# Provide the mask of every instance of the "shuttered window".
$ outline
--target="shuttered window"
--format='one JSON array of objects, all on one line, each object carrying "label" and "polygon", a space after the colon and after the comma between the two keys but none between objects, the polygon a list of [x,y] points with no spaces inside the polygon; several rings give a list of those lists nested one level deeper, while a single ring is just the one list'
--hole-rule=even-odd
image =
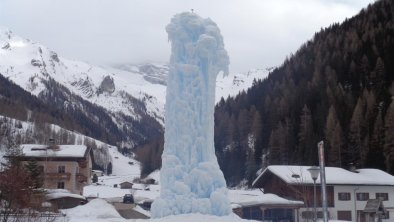
[{"label": "shuttered window", "polygon": [[351,194],[346,192],[339,192],[338,195],[338,200],[343,201],[347,201],[351,200]]},{"label": "shuttered window", "polygon": [[389,197],[388,199],[388,193],[376,193],[376,199],[380,199],[384,201],[388,201]]},{"label": "shuttered window", "polygon": [[367,201],[369,198],[369,193],[357,193],[356,196],[358,201]]}]

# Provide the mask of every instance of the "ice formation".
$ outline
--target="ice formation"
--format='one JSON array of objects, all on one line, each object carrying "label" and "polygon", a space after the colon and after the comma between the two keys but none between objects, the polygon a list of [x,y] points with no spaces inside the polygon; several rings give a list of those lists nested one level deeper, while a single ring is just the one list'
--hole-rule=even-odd
[{"label": "ice formation", "polygon": [[219,72],[228,73],[229,58],[224,47],[223,39],[217,26],[212,20],[203,18],[193,13],[185,12],[174,16],[166,29],[172,45],[172,52],[170,60],[170,71],[168,79],[165,112],[165,138],[164,151],[162,156],[161,183],[161,196],[155,200],[152,206],[152,217],[163,217],[169,215],[191,213],[211,214],[221,216],[231,213],[229,200],[227,194],[226,182],[217,162],[214,149],[214,116],[215,86],[216,78]]}]

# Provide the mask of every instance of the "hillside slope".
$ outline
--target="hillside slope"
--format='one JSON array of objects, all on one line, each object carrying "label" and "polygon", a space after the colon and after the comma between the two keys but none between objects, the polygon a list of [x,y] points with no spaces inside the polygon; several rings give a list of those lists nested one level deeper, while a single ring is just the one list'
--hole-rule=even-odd
[{"label": "hillside slope", "polygon": [[218,104],[215,117],[215,135],[216,149],[222,169],[229,183],[236,186],[242,179],[253,180],[256,171],[260,166],[270,164],[290,164],[317,165],[317,142],[324,139],[327,165],[334,166],[348,167],[352,164],[358,167],[369,167],[380,168],[394,174],[394,105],[393,100],[394,88],[394,2],[387,0],[380,0],[361,11],[358,15],[339,24],[335,24],[315,34],[314,38],[304,44],[279,67],[273,70],[267,79],[258,82],[246,92]]}]

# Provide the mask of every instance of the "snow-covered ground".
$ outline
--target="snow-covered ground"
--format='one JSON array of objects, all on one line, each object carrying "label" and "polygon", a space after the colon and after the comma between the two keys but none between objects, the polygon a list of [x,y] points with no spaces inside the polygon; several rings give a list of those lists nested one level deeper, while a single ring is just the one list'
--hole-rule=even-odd
[{"label": "snow-covered ground", "polygon": [[[122,218],[112,205],[101,199],[96,199],[91,201],[85,205],[81,206],[71,209],[62,211],[67,214],[66,219],[69,222],[131,222],[129,221],[138,222],[203,222],[201,221],[210,222],[254,222],[251,220],[246,220],[239,218],[236,214],[231,214],[227,216],[217,216],[197,214],[187,214],[168,216],[163,218],[151,219],[129,219],[129,220]],[[338,220],[330,220],[330,222],[345,222]]]},{"label": "snow-covered ground", "polygon": [[[140,177],[140,163],[133,158],[127,157],[118,152],[117,147],[109,147],[109,153],[111,157],[111,161],[113,164],[113,170],[111,175],[107,176],[107,175],[98,177],[98,183],[89,185],[84,188],[83,195],[87,197],[95,197],[104,198],[110,201],[115,202],[121,202],[124,195],[132,193],[134,197],[135,202],[139,202],[146,199],[155,199],[159,194],[159,185],[148,185],[135,183],[133,182],[135,179]],[[133,189],[121,189],[119,184],[125,181],[134,183],[134,184]],[[149,177],[157,180],[159,176],[157,172],[155,172]]]},{"label": "snow-covered ground", "polygon": [[171,216],[155,219],[131,219],[127,220],[121,217],[112,205],[101,199],[96,199],[91,201],[85,205],[74,208],[73,209],[65,210],[66,216],[67,221],[72,222],[125,222],[129,221],[142,222],[199,222],[203,221],[216,222],[232,222],[251,221],[249,220],[244,220],[233,214],[226,216],[219,217],[217,216],[197,214],[187,214]]}]

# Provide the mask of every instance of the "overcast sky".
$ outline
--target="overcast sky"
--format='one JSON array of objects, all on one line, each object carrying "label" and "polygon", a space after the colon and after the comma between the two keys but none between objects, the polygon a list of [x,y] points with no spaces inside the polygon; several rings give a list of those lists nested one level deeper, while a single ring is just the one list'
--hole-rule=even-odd
[{"label": "overcast sky", "polygon": [[191,10],[203,17],[209,17],[218,24],[224,38],[225,45],[230,57],[230,72],[245,72],[251,68],[262,68],[280,65],[286,56],[296,51],[301,44],[312,38],[314,33],[322,27],[326,27],[335,22],[339,22],[356,14],[374,0],[0,0],[0,26],[7,27],[17,34],[43,44],[67,58],[86,61],[94,64],[129,63],[138,63],[150,61],[157,62],[168,62],[170,54],[170,45],[167,40],[165,28],[174,14]]}]

